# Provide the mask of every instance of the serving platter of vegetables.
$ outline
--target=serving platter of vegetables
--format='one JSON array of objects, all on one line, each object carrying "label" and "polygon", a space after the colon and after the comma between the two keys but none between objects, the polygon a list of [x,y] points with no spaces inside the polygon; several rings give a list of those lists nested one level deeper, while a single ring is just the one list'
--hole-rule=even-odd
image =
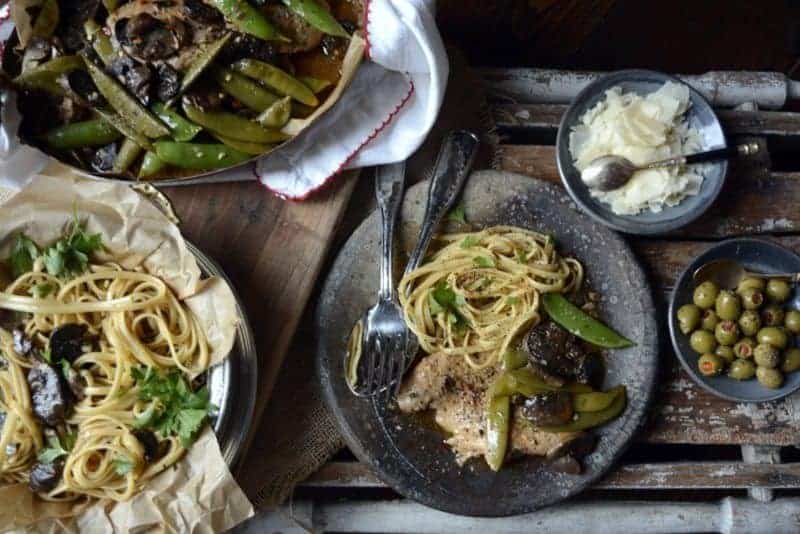
[{"label": "serving platter of vegetables", "polygon": [[69,165],[90,174],[117,178],[151,180],[194,177],[230,168],[267,153],[304,129],[334,103],[353,75],[364,42],[359,35],[363,9],[361,0],[18,0],[11,3],[15,31],[4,50],[2,67],[5,78],[17,92],[21,139]]}]

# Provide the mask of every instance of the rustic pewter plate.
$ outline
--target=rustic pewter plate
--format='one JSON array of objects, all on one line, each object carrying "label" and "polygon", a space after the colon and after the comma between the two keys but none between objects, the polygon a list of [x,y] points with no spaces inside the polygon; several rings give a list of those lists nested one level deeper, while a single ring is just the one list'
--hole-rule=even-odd
[{"label": "rustic pewter plate", "polygon": [[[743,381],[738,381],[723,375],[711,377],[704,376],[698,372],[697,363],[700,356],[690,348],[689,337],[681,333],[676,322],[676,310],[684,304],[691,303],[694,287],[692,276],[695,270],[705,264],[717,259],[734,259],[753,272],[766,273],[785,273],[800,272],[800,257],[791,250],[780,245],[763,239],[741,238],[724,241],[711,247],[696,258],[679,277],[671,294],[669,306],[669,330],[674,349],[683,367],[700,386],[716,395],[729,400],[744,402],[760,402],[773,401],[787,396],[800,388],[800,371],[785,375],[785,382],[780,389],[769,389],[763,386],[755,379]],[[791,298],[786,304],[789,308],[800,309],[800,293],[795,283]],[[797,338],[793,342],[797,346]]]},{"label": "rustic pewter plate", "polygon": [[[381,479],[400,493],[429,506],[452,513],[479,516],[505,516],[529,512],[573,496],[601,477],[620,457],[643,422],[655,387],[658,354],[657,329],[650,288],[643,272],[627,245],[619,236],[577,211],[567,197],[555,187],[524,176],[485,170],[471,175],[463,196],[467,220],[477,227],[500,224],[524,227],[554,234],[561,252],[577,257],[586,267],[589,283],[602,294],[601,307],[605,321],[637,344],[633,347],[608,353],[606,387],[621,383],[627,387],[629,403],[621,418],[596,431],[600,437],[596,451],[585,459],[585,473],[576,476],[554,473],[541,459],[531,457],[509,463],[495,474],[479,458],[459,468],[441,430],[418,416],[405,415],[351,394],[343,378],[346,344],[351,328],[366,307],[374,303],[378,290],[379,227],[377,212],[369,216],[352,235],[337,258],[325,284],[317,311],[318,363],[325,399],[337,418],[346,441],[357,457],[371,466]],[[412,187],[406,195],[399,232],[403,251],[410,251],[416,239],[424,208],[427,182]]]}]

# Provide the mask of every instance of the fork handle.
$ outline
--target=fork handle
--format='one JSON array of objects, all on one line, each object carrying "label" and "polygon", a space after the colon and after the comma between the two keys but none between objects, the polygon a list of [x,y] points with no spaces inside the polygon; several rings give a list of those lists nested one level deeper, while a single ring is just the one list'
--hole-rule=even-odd
[{"label": "fork handle", "polygon": [[441,222],[446,213],[451,209],[462,189],[471,169],[479,144],[478,137],[471,132],[460,130],[449,133],[445,139],[438,155],[429,187],[425,214],[417,243],[410,256],[405,272],[409,273],[420,265],[435,230]]},{"label": "fork handle", "polygon": [[377,167],[375,180],[376,198],[381,215],[382,231],[382,248],[380,278],[380,297],[384,299],[394,299],[393,264],[394,242],[394,231],[395,223],[400,206],[402,202],[405,176],[405,161]]}]

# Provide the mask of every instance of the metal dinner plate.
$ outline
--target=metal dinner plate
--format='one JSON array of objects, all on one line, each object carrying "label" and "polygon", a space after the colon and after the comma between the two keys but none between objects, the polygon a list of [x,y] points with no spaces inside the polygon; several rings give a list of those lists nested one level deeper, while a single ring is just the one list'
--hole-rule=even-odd
[{"label": "metal dinner plate", "polygon": [[617,230],[633,234],[658,234],[674,230],[687,224],[702,215],[713,203],[721,191],[728,169],[728,162],[724,160],[704,164],[704,179],[698,194],[686,198],[676,206],[666,207],[658,214],[646,210],[636,215],[615,215],[608,205],[591,196],[589,190],[582,180],[569,152],[569,137],[573,127],[579,123],[582,116],[604,98],[606,90],[620,86],[625,94],[631,92],[644,96],[657,90],[669,81],[689,87],[691,105],[686,114],[686,121],[699,132],[703,151],[727,146],[725,135],[719,120],[710,104],[699,92],[684,82],[667,74],[646,70],[622,70],[602,77],[591,83],[577,95],[563,117],[559,127],[556,146],[557,162],[562,181],[571,197],[586,213],[599,222]]},{"label": "metal dinner plate", "polygon": [[[386,410],[369,400],[352,396],[344,380],[345,347],[351,328],[363,311],[375,301],[378,289],[380,230],[377,212],[369,216],[353,234],[337,258],[323,288],[316,316],[318,339],[318,365],[326,401],[337,418],[346,441],[360,461],[369,463],[382,480],[405,496],[446,512],[479,516],[503,516],[529,512],[573,496],[601,477],[621,455],[642,423],[655,388],[657,367],[657,328],[650,288],[643,272],[627,245],[618,235],[580,213],[563,193],[553,186],[524,176],[485,170],[471,175],[462,198],[468,221],[479,227],[501,224],[518,226],[554,234],[561,252],[577,257],[585,265],[590,285],[602,294],[601,307],[605,321],[637,344],[633,347],[608,353],[606,387],[621,383],[627,387],[629,403],[623,414],[610,424],[595,431],[600,437],[596,451],[585,459],[582,475],[555,474],[540,458],[529,457],[506,464],[497,474],[489,470],[482,459],[474,459],[459,468],[441,430],[417,416],[405,415],[392,408]],[[400,238],[402,251],[410,251],[416,239],[424,208],[427,183],[419,184],[408,190],[401,214]]]},{"label": "metal dinner plate", "polygon": [[258,370],[257,354],[253,334],[241,301],[231,282],[216,262],[207,256],[194,245],[187,242],[187,247],[196,258],[203,275],[220,277],[232,288],[236,299],[237,309],[240,320],[233,349],[226,359],[208,371],[207,382],[211,403],[220,408],[213,422],[213,428],[217,437],[222,455],[231,470],[240,459],[241,447],[250,428],[256,399]]}]

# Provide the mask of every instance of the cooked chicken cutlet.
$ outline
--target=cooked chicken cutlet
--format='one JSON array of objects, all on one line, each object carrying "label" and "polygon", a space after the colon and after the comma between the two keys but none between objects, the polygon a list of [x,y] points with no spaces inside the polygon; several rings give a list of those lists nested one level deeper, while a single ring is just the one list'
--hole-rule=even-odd
[{"label": "cooked chicken cutlet", "polygon": [[[494,368],[478,371],[472,370],[461,356],[447,356],[441,352],[423,358],[409,374],[402,386],[398,399],[400,410],[407,413],[434,409],[436,422],[451,435],[445,442],[454,449],[457,462],[461,465],[470,458],[484,455],[487,450],[485,431],[486,392],[496,373]],[[510,435],[511,450],[522,454],[542,456],[547,455],[577,437],[580,433],[555,433],[539,431],[523,418],[520,410],[515,407],[512,411],[512,423]]]}]

